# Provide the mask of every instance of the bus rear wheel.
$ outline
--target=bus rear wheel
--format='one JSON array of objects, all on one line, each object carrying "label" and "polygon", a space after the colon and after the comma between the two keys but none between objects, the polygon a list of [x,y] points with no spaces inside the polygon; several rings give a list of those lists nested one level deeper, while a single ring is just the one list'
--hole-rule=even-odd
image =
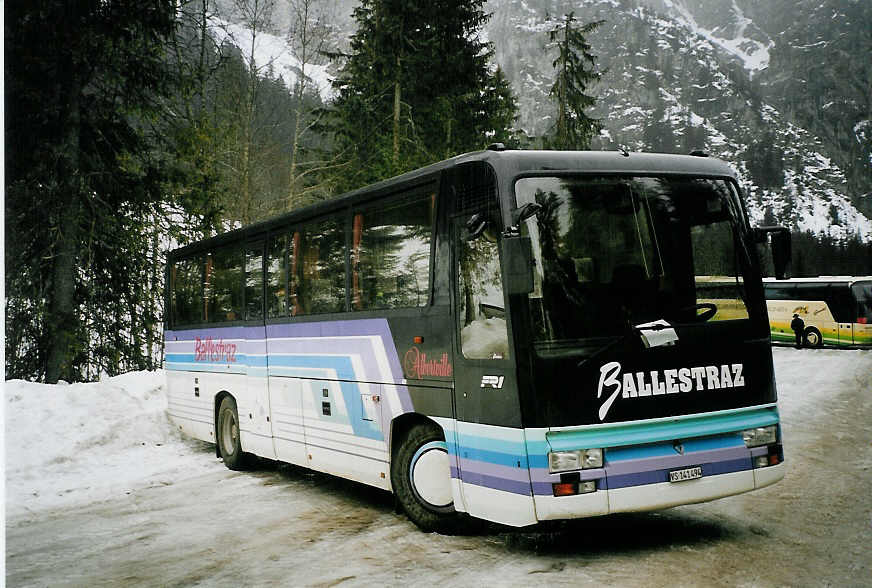
[{"label": "bus rear wheel", "polygon": [[230,396],[225,396],[219,405],[217,428],[217,442],[219,453],[227,467],[232,470],[239,470],[244,469],[246,456],[242,451],[239,430],[239,418],[235,400]]},{"label": "bus rear wheel", "polygon": [[440,430],[433,425],[417,424],[410,429],[401,443],[391,464],[391,479],[394,492],[407,515],[418,527],[427,532],[453,533],[460,530],[459,516],[454,509],[450,478],[450,465],[447,447]]},{"label": "bus rear wheel", "polygon": [[817,328],[813,327],[809,327],[805,330],[804,337],[804,341],[806,346],[815,348],[822,347],[823,343],[823,339],[821,333]]}]

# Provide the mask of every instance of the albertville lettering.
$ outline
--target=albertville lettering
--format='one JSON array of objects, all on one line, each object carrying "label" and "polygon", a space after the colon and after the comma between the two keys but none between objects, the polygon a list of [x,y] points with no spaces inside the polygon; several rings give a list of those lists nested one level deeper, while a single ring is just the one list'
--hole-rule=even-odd
[{"label": "albertville lettering", "polygon": [[597,398],[602,398],[605,392],[607,396],[599,410],[599,420],[604,420],[612,405],[619,395],[623,398],[635,398],[675,394],[688,392],[740,387],[744,387],[743,364],[727,364],[674,369],[660,371],[654,370],[645,372],[621,373],[622,369],[620,362],[610,362],[601,366],[597,394]]},{"label": "albertville lettering", "polygon": [[417,347],[412,347],[406,353],[404,357],[404,366],[406,373],[409,378],[414,378],[421,379],[426,376],[451,377],[454,372],[447,353],[443,352],[439,360],[429,358],[426,353],[422,352]]}]

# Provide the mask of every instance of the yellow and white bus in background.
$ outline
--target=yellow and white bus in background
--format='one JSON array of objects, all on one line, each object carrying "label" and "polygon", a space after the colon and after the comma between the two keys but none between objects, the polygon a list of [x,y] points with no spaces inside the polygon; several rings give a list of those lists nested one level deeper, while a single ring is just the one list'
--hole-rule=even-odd
[{"label": "yellow and white bus in background", "polygon": [[857,277],[845,276],[824,276],[811,278],[794,278],[783,280],[764,278],[764,286],[771,331],[772,341],[795,341],[795,335],[790,325],[795,313],[804,321],[803,344],[812,347],[821,347],[824,343],[841,346],[872,345],[872,276]]}]

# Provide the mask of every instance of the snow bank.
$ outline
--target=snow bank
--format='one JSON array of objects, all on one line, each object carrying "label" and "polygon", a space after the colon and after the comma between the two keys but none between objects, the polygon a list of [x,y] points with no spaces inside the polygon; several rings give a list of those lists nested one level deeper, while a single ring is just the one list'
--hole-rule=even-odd
[{"label": "snow bank", "polygon": [[133,372],[94,383],[48,385],[15,380],[4,382],[6,463],[6,506],[8,515],[14,515],[23,510],[34,510],[104,498],[146,485],[171,483],[174,472],[199,466],[203,468],[214,467],[214,463],[192,449],[192,441],[183,439],[167,419],[164,371],[152,372]]}]

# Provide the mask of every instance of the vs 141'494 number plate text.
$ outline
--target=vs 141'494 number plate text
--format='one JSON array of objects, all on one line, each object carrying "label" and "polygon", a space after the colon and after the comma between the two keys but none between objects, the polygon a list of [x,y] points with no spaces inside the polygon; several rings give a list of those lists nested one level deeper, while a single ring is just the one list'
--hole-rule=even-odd
[{"label": "vs 141'494 number plate text", "polygon": [[697,479],[702,477],[702,470],[700,466],[677,470],[669,472],[669,482],[679,482],[688,480]]}]

